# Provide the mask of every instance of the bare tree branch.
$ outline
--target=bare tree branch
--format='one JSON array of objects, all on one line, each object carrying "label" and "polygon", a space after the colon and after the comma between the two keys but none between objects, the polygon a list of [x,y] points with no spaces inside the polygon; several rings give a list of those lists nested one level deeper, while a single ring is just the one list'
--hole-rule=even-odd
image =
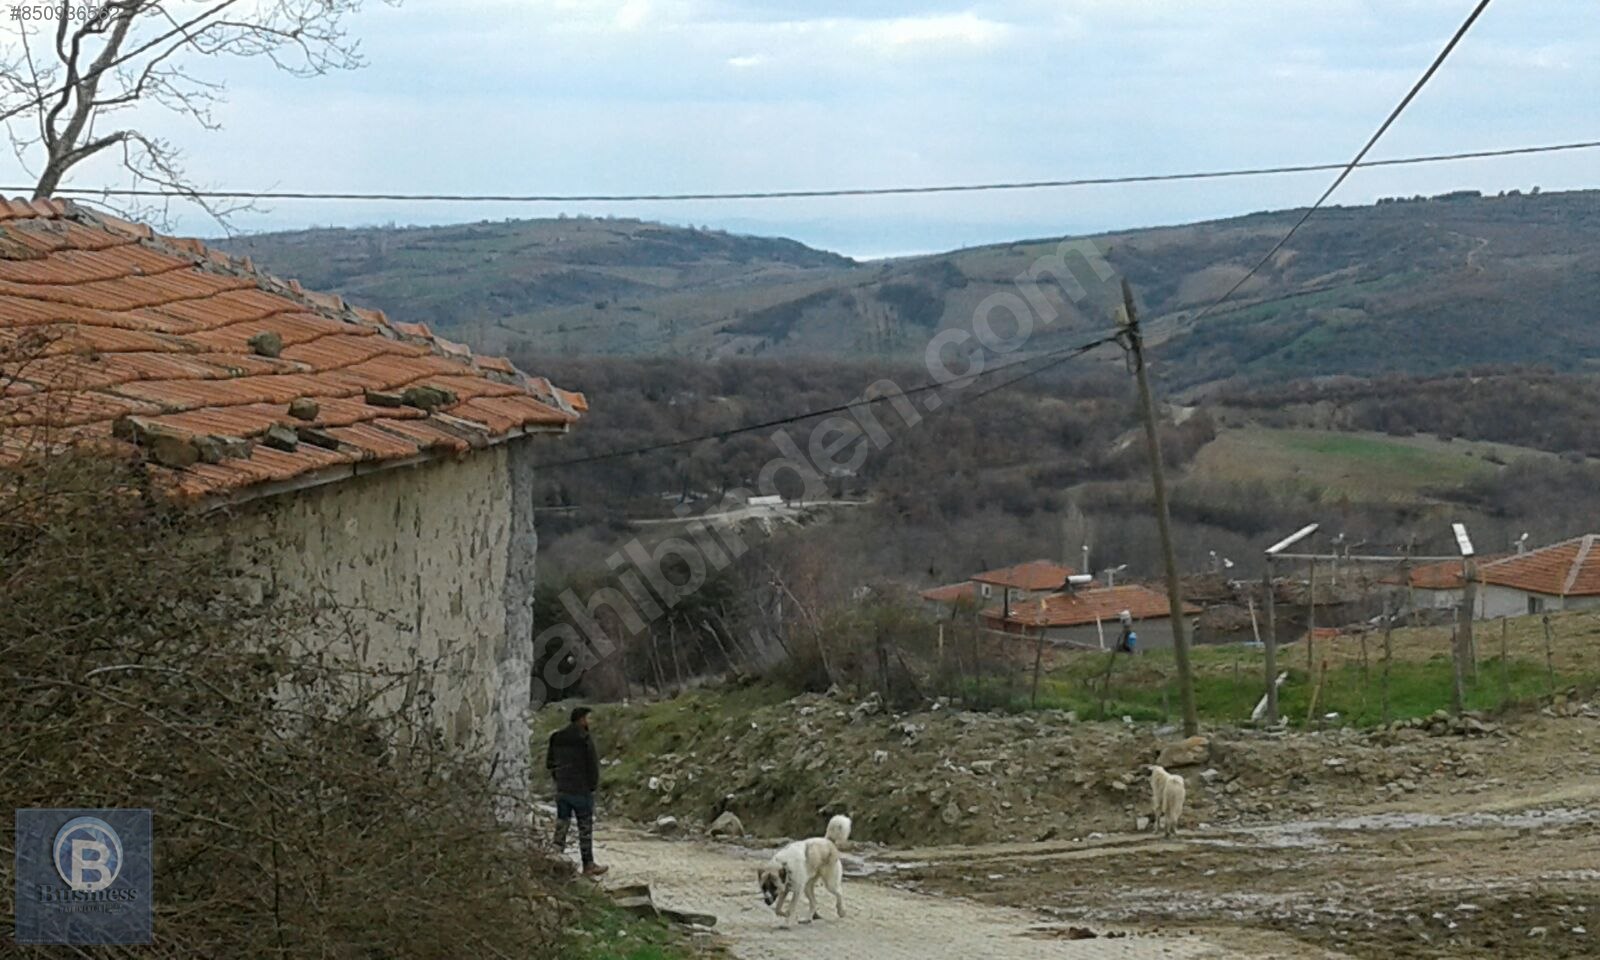
[{"label": "bare tree branch", "polygon": [[[203,67],[221,58],[264,58],[289,75],[308,78],[364,66],[358,43],[346,30],[347,19],[359,12],[365,0],[258,0],[245,14],[238,0],[224,0],[198,16],[179,10],[176,0],[109,0],[87,20],[72,14],[83,9],[64,0],[57,10],[52,44],[35,44],[34,35],[49,27],[21,20],[16,38],[0,41],[0,111],[13,152],[26,170],[38,171],[33,195],[46,198],[59,188],[68,173],[120,143],[123,165],[136,187],[169,189],[222,223],[251,204],[229,205],[200,198],[173,145],[124,120],[113,133],[96,133],[98,122],[108,115],[147,104],[183,116],[207,131],[221,128],[213,110],[225,100],[225,83]],[[29,133],[12,124],[12,117],[31,116]]]}]

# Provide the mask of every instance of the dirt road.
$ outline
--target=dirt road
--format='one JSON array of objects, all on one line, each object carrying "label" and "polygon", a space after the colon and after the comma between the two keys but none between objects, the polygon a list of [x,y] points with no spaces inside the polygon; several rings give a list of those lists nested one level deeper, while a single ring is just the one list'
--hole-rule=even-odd
[{"label": "dirt road", "polygon": [[[639,833],[614,833],[604,849],[622,883],[649,880],[661,905],[715,914],[734,955],[744,960],[990,958],[997,960],[1226,957],[1295,960],[1350,958],[1574,958],[1600,955],[1590,925],[1600,934],[1600,778],[1574,772],[1565,784],[1511,785],[1490,792],[1417,797],[1351,814],[1186,831],[1170,841],[1145,834],[1097,834],[1077,840],[861,850],[847,859],[846,919],[836,920],[826,899],[818,898],[823,920],[785,930],[757,896],[753,874],[766,849],[656,839]],[[1073,928],[1097,935],[1088,939],[1065,939]]]},{"label": "dirt road", "polygon": [[613,865],[612,876],[622,883],[649,881],[661,906],[716,914],[717,926],[735,956],[745,960],[923,960],[930,958],[1017,960],[1184,960],[1191,958],[1284,957],[1281,951],[1229,948],[1189,935],[1156,936],[1148,935],[1105,936],[1128,928],[1100,927],[1094,939],[1067,939],[1066,925],[1050,925],[1037,913],[900,890],[883,880],[847,876],[845,883],[846,919],[835,919],[830,904],[818,897],[823,919],[785,929],[761,900],[755,884],[756,867],[763,854],[738,847],[663,841],[637,834],[613,833],[602,845],[601,856]]},{"label": "dirt road", "polygon": [[1132,835],[1107,836],[1090,843],[1012,844],[908,850],[883,855],[886,862],[908,861],[899,878],[927,892],[1032,908],[1065,922],[1162,924],[1200,930],[1203,936],[1229,946],[1241,935],[1277,935],[1288,947],[1274,956],[1343,956],[1397,960],[1401,958],[1571,958],[1600,956],[1600,893],[1600,779],[1577,776],[1563,784],[1418,798],[1408,803],[1376,805],[1361,813],[1231,828],[1187,831],[1171,842]]}]

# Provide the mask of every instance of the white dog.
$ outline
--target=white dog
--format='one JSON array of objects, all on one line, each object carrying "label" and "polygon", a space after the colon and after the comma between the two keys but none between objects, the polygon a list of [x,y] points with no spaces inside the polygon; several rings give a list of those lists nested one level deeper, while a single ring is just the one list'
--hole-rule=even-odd
[{"label": "white dog", "polygon": [[1181,817],[1186,795],[1186,785],[1182,776],[1170,773],[1160,766],[1152,765],[1150,769],[1154,818],[1154,828],[1169,837],[1175,834]]},{"label": "white dog", "polygon": [[809,918],[800,922],[819,919],[815,889],[820,880],[834,896],[837,916],[843,919],[845,912],[841,891],[842,871],[840,847],[848,840],[852,825],[849,817],[838,815],[830,819],[824,836],[792,842],[777,852],[757,873],[764,900],[789,925],[803,891],[809,902]]}]

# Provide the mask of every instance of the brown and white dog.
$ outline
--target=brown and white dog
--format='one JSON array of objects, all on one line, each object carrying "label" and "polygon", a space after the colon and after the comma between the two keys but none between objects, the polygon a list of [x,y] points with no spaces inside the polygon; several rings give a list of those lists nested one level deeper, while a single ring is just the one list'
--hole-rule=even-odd
[{"label": "brown and white dog", "polygon": [[815,887],[821,881],[834,896],[837,916],[843,919],[845,912],[841,891],[842,877],[841,846],[848,840],[852,825],[849,817],[838,815],[831,818],[823,836],[793,842],[780,849],[758,872],[758,879],[764,900],[787,925],[791,923],[802,892],[808,898],[809,915],[800,922],[818,919]]}]

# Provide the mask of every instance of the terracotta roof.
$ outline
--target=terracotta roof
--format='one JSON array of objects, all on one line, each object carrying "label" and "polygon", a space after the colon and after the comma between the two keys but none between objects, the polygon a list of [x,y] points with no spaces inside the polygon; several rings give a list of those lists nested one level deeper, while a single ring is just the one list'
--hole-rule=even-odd
[{"label": "terracotta roof", "polygon": [[1077,573],[1071,568],[1042,559],[973,575],[969,580],[1028,591],[1055,590],[1063,587],[1068,577]]},{"label": "terracotta roof", "polygon": [[[1463,589],[1464,583],[1463,562],[1455,560],[1417,566],[1411,569],[1409,586],[1420,589],[1449,590]],[[1383,578],[1381,583],[1402,584],[1400,573],[1396,572]]]},{"label": "terracotta roof", "polygon": [[180,500],[228,496],[264,484],[337,475],[338,469],[476,449],[531,431],[564,431],[588,406],[583,398],[435,334],[424,324],[405,324],[259,272],[248,258],[234,258],[191,240],[161,237],[144,227],[60,201],[0,201],[0,462],[19,460],[45,443],[99,442],[109,451],[144,454],[156,479]]},{"label": "terracotta roof", "polygon": [[1480,564],[1478,569],[1481,582],[1553,596],[1583,596],[1600,595],[1600,535],[1588,534],[1542,548]]},{"label": "terracotta roof", "polygon": [[[997,605],[984,610],[982,616],[992,621],[1034,627],[1064,627],[1091,624],[1098,619],[1103,622],[1116,621],[1123,610],[1128,610],[1136,621],[1170,617],[1169,601],[1166,594],[1141,585],[1134,584],[1090,589],[1069,593],[1054,594],[1037,601],[1025,601],[1012,604],[1010,617],[1002,618],[1003,607]],[[1185,603],[1185,614],[1197,614],[1201,612],[1199,607]]]},{"label": "terracotta roof", "polygon": [[939,603],[952,604],[973,599],[976,595],[976,588],[970,580],[962,583],[946,585],[922,591],[920,595],[926,601]]}]

